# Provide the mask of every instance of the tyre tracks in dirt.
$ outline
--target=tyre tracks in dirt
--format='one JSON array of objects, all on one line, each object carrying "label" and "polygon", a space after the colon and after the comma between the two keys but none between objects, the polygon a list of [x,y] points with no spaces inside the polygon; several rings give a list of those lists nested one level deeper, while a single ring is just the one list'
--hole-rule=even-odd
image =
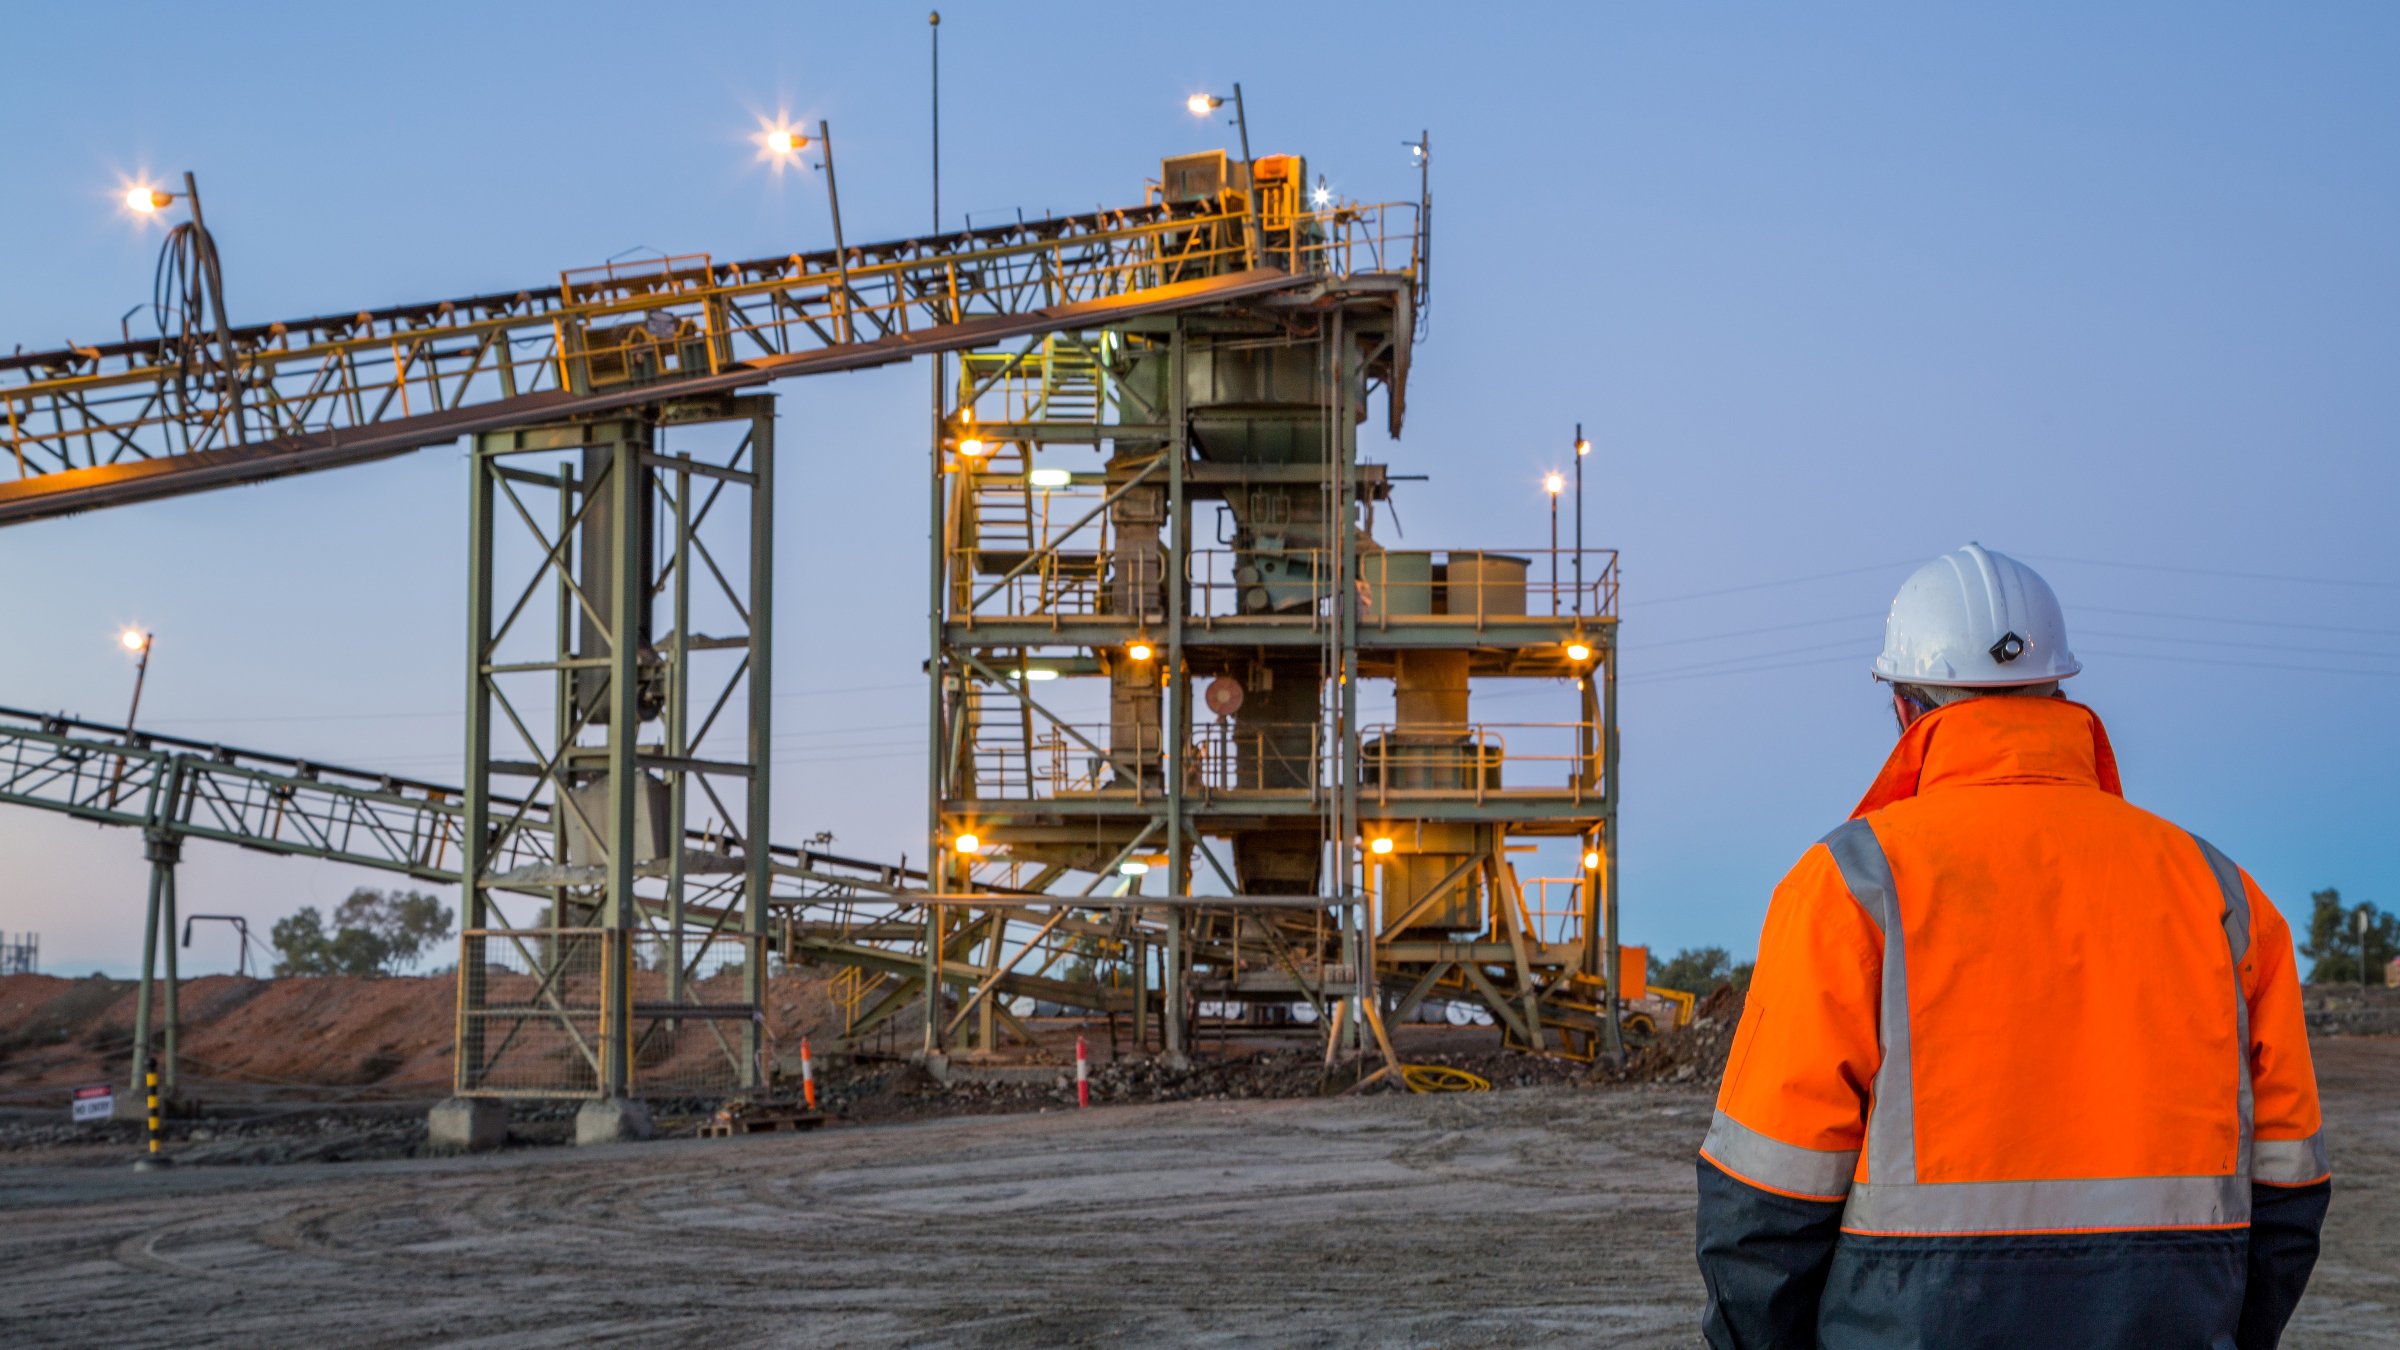
[{"label": "tyre tracks in dirt", "polygon": [[[786,1135],[343,1165],[207,1168],[139,1176],[115,1167],[0,1169],[0,1343],[73,1344],[101,1325],[120,1343],[582,1345],[708,1339],[822,1345],[1094,1346],[1133,1343],[1220,1346],[1684,1346],[1693,1344],[1701,1293],[1690,1258],[1693,1150],[1709,1116],[1704,1089],[1527,1089],[1473,1096],[1210,1102],[942,1120]],[[2329,1047],[2322,1057],[2340,1180],[2326,1258],[2287,1345],[2371,1345],[2400,1302],[2400,1227],[2387,1218],[2400,1156],[2400,1045]]]}]

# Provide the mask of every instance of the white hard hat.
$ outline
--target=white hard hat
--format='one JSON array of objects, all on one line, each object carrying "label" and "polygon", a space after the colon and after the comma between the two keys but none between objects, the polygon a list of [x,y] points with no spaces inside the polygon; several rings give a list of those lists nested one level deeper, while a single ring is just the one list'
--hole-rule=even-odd
[{"label": "white hard hat", "polygon": [[2037,572],[2017,560],[1972,543],[1921,566],[1901,587],[1888,614],[1884,646],[1872,669],[1876,678],[1890,682],[1953,687],[2003,687],[2045,683],[2075,675],[2082,668],[2069,648],[2062,610],[2052,590]]}]

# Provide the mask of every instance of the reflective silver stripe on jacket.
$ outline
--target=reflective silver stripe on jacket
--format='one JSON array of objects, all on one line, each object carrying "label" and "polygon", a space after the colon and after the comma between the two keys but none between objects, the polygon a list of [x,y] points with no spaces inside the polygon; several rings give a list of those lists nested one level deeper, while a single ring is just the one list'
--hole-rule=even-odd
[{"label": "reflective silver stripe on jacket", "polygon": [[[1868,822],[1854,819],[1823,839],[1850,893],[1880,932],[1884,944],[1878,1032],[1882,1058],[1875,1076],[1865,1151],[1868,1182],[1850,1187],[1842,1222],[1847,1230],[1881,1233],[1978,1233],[2233,1225],[2249,1221],[2249,1175],[1928,1183],[1918,1181],[1912,1045],[1904,926],[1889,861]],[[2247,900],[2237,868],[2211,846],[2193,836],[2223,891],[2237,1042],[2238,1147],[2265,1179],[2273,1181],[2322,1159],[2322,1141],[2274,1141],[2254,1146],[2248,1010],[2238,971],[2249,945]],[[2320,1167],[2297,1180],[2312,1180],[2327,1170]]]},{"label": "reflective silver stripe on jacket", "polygon": [[2254,1133],[2254,1102],[2250,1060],[2251,1040],[2247,1000],[2239,972],[2249,950],[2249,901],[2238,869],[2232,861],[2201,837],[2190,835],[2220,886],[2223,903],[2222,922],[2233,964],[2232,997],[2237,1028],[2236,1053],[2240,1129],[2236,1157],[2250,1158]]},{"label": "reflective silver stripe on jacket", "polygon": [[2331,1173],[2328,1149],[2320,1132],[2298,1140],[2257,1140],[2252,1145],[2251,1175],[2254,1180],[2271,1184],[2302,1185],[2323,1179]]},{"label": "reflective silver stripe on jacket", "polygon": [[1722,1168],[1742,1179],[1780,1191],[1827,1200],[1843,1198],[1851,1188],[1858,1155],[1857,1150],[1835,1151],[1809,1149],[1784,1143],[1752,1130],[1719,1109],[1700,1149]]},{"label": "reflective silver stripe on jacket", "polygon": [[1912,1053],[1904,935],[1891,868],[1868,822],[1853,819],[1824,839],[1853,898],[1863,907],[1882,935],[1883,951],[1878,1028],[1881,1056],[1875,1079],[1867,1139],[1868,1176],[1885,1183],[1913,1183],[1917,1176]]},{"label": "reflective silver stripe on jacket", "polygon": [[2250,1213],[2248,1178],[2228,1175],[1919,1184],[1861,1184],[1853,1188],[1841,1220],[1844,1229],[1871,1233],[1946,1234],[2216,1226],[2246,1223]]}]

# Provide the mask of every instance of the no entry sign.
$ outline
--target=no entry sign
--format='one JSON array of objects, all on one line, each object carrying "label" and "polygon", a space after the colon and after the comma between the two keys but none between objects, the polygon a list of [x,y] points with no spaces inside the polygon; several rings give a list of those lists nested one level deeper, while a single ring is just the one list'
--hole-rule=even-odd
[{"label": "no entry sign", "polygon": [[72,1107],[72,1120],[77,1123],[112,1120],[114,1112],[113,1089],[108,1084],[74,1088]]}]

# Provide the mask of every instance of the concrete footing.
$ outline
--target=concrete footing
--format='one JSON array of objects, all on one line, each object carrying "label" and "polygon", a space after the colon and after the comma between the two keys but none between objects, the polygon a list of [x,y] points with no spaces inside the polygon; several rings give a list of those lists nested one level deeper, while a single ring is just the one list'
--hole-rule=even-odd
[{"label": "concrete footing", "polygon": [[505,1104],[497,1100],[452,1097],[436,1104],[428,1114],[428,1146],[437,1151],[486,1151],[499,1148],[505,1143],[508,1131],[508,1113]]},{"label": "concrete footing", "polygon": [[575,1125],[575,1141],[578,1146],[596,1145],[647,1139],[653,1136],[652,1121],[645,1105],[637,1100],[621,1098],[605,1098],[588,1101],[578,1110]]}]

